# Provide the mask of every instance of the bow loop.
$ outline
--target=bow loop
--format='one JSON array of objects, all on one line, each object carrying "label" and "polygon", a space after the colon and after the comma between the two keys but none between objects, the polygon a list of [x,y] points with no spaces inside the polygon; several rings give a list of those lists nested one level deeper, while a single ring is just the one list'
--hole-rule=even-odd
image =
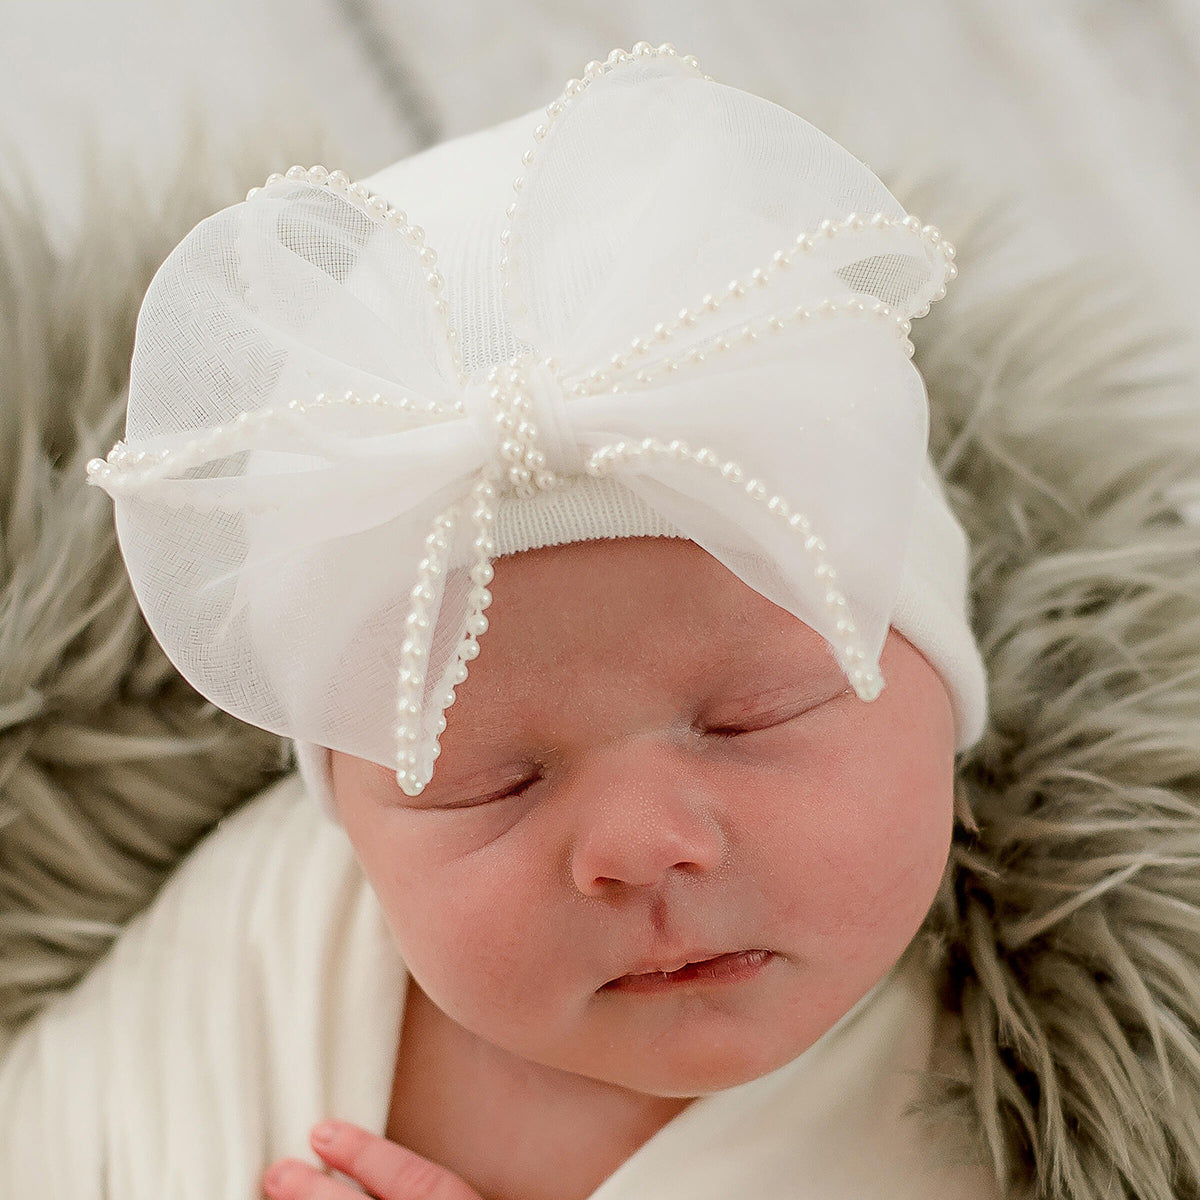
[{"label": "bow loop", "polygon": [[886,305],[904,319],[920,315],[954,274],[953,251],[935,229],[910,216],[877,177],[848,151],[798,115],[744,92],[712,84],[690,58],[667,53],[648,53],[604,65],[565,93],[521,161],[526,165],[503,239],[505,304],[516,336],[571,365],[604,366],[610,356],[663,328],[680,344],[794,308],[862,296]]}]

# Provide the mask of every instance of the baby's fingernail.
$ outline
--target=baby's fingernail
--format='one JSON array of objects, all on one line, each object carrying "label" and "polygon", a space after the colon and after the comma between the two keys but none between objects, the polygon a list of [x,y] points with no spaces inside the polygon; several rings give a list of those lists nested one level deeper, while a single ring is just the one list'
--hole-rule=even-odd
[{"label": "baby's fingernail", "polygon": [[333,1144],[337,1135],[337,1127],[331,1122],[322,1122],[313,1128],[311,1134],[311,1141],[315,1148],[322,1149],[329,1149]]},{"label": "baby's fingernail", "polygon": [[269,1190],[274,1190],[282,1188],[293,1178],[296,1169],[294,1163],[282,1162],[276,1164],[270,1168],[264,1177],[264,1186]]}]

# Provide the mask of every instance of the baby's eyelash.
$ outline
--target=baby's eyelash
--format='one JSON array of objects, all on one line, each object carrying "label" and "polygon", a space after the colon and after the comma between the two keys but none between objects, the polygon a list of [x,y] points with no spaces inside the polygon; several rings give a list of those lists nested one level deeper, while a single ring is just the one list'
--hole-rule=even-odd
[{"label": "baby's eyelash", "polygon": [[449,808],[472,808],[502,800],[515,798],[522,794],[542,778],[540,771],[502,790],[476,798],[472,798],[461,803],[445,806]]},{"label": "baby's eyelash", "polygon": [[727,738],[760,731],[782,723],[791,717],[777,721],[769,719],[760,723],[752,723],[745,725],[730,725],[705,727],[698,731],[704,734]]},{"label": "baby's eyelash", "polygon": [[824,704],[850,693],[852,689],[845,687],[836,693],[814,703],[807,704],[800,708],[776,710],[735,725],[703,726],[698,727],[698,732],[723,737],[730,737],[762,731],[776,727],[818,709]]}]

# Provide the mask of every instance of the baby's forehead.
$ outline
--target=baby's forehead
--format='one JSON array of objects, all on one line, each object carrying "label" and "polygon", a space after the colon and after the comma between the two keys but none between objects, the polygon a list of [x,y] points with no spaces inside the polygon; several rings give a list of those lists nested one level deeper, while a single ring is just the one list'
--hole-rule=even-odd
[{"label": "baby's forehead", "polygon": [[664,695],[681,702],[721,693],[735,703],[739,695],[808,682],[820,689],[845,678],[827,643],[806,624],[760,595],[694,542],[672,538],[628,538],[564,544],[496,559],[488,630],[452,710],[460,720],[517,722],[564,705],[577,710],[601,703],[633,705]]},{"label": "baby's forehead", "polygon": [[808,626],[761,595],[698,544],[687,539],[667,537],[629,537],[566,543],[504,556],[493,561],[492,604],[488,612],[492,626],[520,617],[533,632],[550,623],[598,632],[622,619],[631,636],[640,630],[692,626],[711,621],[714,642],[723,632],[731,642],[743,637],[751,627],[765,625],[817,637]]},{"label": "baby's forehead", "polygon": [[494,561],[488,640],[508,643],[507,648],[529,651],[559,638],[558,652],[572,650],[571,639],[580,646],[613,639],[619,647],[666,648],[678,642],[702,649],[710,658],[766,637],[803,642],[824,642],[808,626],[761,595],[695,542],[683,538],[637,537],[566,543],[502,557]]}]

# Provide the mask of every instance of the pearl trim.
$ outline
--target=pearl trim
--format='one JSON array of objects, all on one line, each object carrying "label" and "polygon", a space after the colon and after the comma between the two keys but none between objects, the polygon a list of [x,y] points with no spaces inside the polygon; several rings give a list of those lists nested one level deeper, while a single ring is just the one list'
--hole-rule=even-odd
[{"label": "pearl trim", "polygon": [[[569,389],[573,396],[586,396],[609,390],[614,392],[626,390],[630,383],[644,386],[735,347],[754,345],[763,334],[780,332],[788,325],[829,317],[873,317],[892,323],[908,358],[914,355],[914,347],[908,337],[912,322],[881,301],[862,297],[855,297],[841,304],[826,300],[812,308],[798,307],[787,312],[773,314],[764,319],[718,335],[704,345],[693,345],[683,355],[661,359],[650,367],[638,369],[630,380],[609,387],[610,381],[623,372],[640,356],[647,355],[655,341],[665,342],[686,326],[696,325],[700,312],[684,308],[673,325],[657,324],[652,338],[634,338],[628,347],[612,355],[608,366],[595,369]],[[706,295],[704,305],[714,298]],[[699,311],[712,311],[711,306]]]},{"label": "pearl trim", "polygon": [[432,634],[428,609],[434,598],[436,579],[445,572],[450,542],[463,502],[454,505],[437,517],[425,540],[426,556],[418,565],[418,579],[410,594],[411,608],[406,620],[406,636],[401,648],[401,669],[398,676],[396,744],[397,782],[406,795],[418,797],[431,779],[436,758],[440,755],[439,737],[446,727],[445,710],[454,703],[456,687],[468,677],[467,663],[479,655],[478,639],[489,627],[485,612],[493,597],[488,588],[495,574],[490,560],[496,551],[491,531],[496,516],[497,492],[494,466],[482,471],[465,503],[473,503],[471,516],[476,535],[473,544],[475,560],[470,573],[472,588],[468,598],[469,611],[452,665],[448,670],[442,689],[433,699],[436,713],[433,741],[421,761],[423,703],[428,665],[428,647]]},{"label": "pearl trim", "polygon": [[[675,58],[694,70],[701,78],[711,82],[713,77],[701,73],[697,59],[691,55],[680,55],[672,43],[664,43],[656,48],[646,41],[639,41],[629,51],[619,48],[612,50],[605,61],[592,60],[586,64],[582,77],[568,80],[560,96],[546,107],[547,121],[536,126],[533,132],[534,146],[525,151],[520,162],[527,170],[535,159],[538,145],[545,140],[554,124],[575,99],[584,92],[592,82],[629,62],[654,57]],[[513,220],[518,208],[515,200],[504,210],[507,220],[499,238],[502,248],[500,260],[501,293],[510,304],[510,313],[516,308],[508,271],[511,249],[518,243],[513,231]],[[513,191],[519,196],[526,177],[522,174],[513,179]]]},{"label": "pearl trim", "polygon": [[87,463],[89,482],[102,486],[112,495],[129,494],[144,485],[162,481],[178,473],[193,469],[213,460],[256,448],[260,443],[259,431],[275,428],[290,428],[316,449],[321,451],[325,446],[299,418],[311,412],[343,407],[372,409],[422,418],[422,423],[463,413],[461,397],[448,409],[433,402],[409,397],[386,397],[378,393],[365,397],[348,389],[340,396],[330,396],[322,392],[307,402],[292,400],[282,408],[268,408],[240,414],[227,424],[211,427],[179,449],[131,451],[124,441],[117,441],[105,459],[95,458]]},{"label": "pearl trim", "polygon": [[308,166],[294,165],[285,172],[271,174],[262,187],[251,188],[246,195],[247,202],[283,182],[306,183],[323,188],[341,196],[377,224],[401,233],[405,241],[412,249],[425,273],[425,283],[433,298],[433,307],[442,325],[460,383],[466,382],[459,347],[459,334],[449,321],[448,308],[444,295],[445,279],[436,268],[438,257],[434,248],[425,245],[425,231],[421,226],[411,223],[404,211],[391,205],[387,199],[369,189],[362,183],[352,181],[346,173],[340,170],[329,171],[321,165]]},{"label": "pearl trim", "polygon": [[[495,407],[494,420],[499,436],[498,453],[502,465],[507,464],[506,475],[512,491],[519,497],[531,497],[541,490],[550,490],[564,483],[563,478],[546,467],[547,456],[538,444],[538,428],[532,420],[527,380],[523,369],[528,361],[528,356],[519,356],[509,362],[495,365],[486,377],[492,385],[489,395]],[[548,357],[541,363],[557,376],[557,362]]]},{"label": "pearl trim", "polygon": [[[917,233],[923,241],[936,248],[943,265],[943,280],[929,302],[910,318],[869,294],[859,294],[840,304],[828,299],[811,308],[799,306],[786,312],[773,314],[753,327],[750,323],[714,341],[712,348],[720,352],[741,339],[753,344],[759,332],[779,330],[783,325],[838,313],[853,315],[864,313],[893,321],[908,358],[916,353],[909,336],[913,320],[927,314],[931,303],[946,296],[948,283],[957,276],[954,246],[932,225],[921,225],[919,218],[909,216],[897,221],[879,212],[870,217],[852,213],[841,222],[823,221],[814,235],[799,234],[792,249],[776,251],[769,266],[753,270],[746,281],[732,280],[721,295],[707,293],[696,307],[681,309],[673,321],[657,323],[649,335],[637,336],[610,357],[608,366],[593,370],[585,380],[573,385],[572,395],[590,395],[605,390],[613,376],[623,371],[636,358],[647,355],[656,343],[664,343],[720,310],[728,302],[743,299],[751,287],[765,286],[777,272],[790,268],[796,256],[810,251],[824,238],[870,229],[905,228]],[[662,360],[653,370],[670,374],[686,361],[700,361],[706,356],[702,351],[699,360],[693,359],[691,350],[683,358]],[[636,379],[647,383],[650,377],[638,372]]]}]

